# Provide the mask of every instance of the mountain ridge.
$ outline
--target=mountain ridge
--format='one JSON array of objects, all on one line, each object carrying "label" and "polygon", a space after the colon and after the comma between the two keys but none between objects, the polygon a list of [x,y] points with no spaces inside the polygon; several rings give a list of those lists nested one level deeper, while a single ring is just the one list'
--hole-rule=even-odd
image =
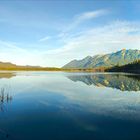
[{"label": "mountain ridge", "polygon": [[137,50],[128,49],[130,50],[123,49],[122,50],[112,53],[97,55],[92,56],[88,56],[80,60],[76,60],[76,59],[71,61],[62,67],[63,68],[90,68],[107,67],[112,67],[118,65],[120,66],[131,63],[136,60],[140,59],[140,50],[135,49]]}]

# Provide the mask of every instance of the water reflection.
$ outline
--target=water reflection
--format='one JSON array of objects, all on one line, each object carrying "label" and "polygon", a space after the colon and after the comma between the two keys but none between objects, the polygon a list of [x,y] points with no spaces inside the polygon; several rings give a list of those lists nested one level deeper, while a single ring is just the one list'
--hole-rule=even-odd
[{"label": "water reflection", "polygon": [[8,103],[12,101],[12,96],[9,95],[9,91],[5,88],[1,88],[0,91],[0,111],[4,112],[5,107],[5,103]]},{"label": "water reflection", "polygon": [[[4,113],[0,111],[0,140],[32,140],[30,139],[37,140],[41,138],[52,140],[71,140],[75,139],[86,140],[84,139],[93,140],[104,140],[111,139],[115,140],[122,139],[128,140],[132,139],[139,140],[140,138],[139,134],[140,132],[140,100],[138,92],[126,92],[123,95],[121,90],[116,90],[108,88],[99,88],[96,86],[104,86],[101,81],[105,81],[111,85],[111,81],[114,80],[114,84],[119,84],[119,82],[128,82],[127,79],[132,82],[134,80],[134,84],[139,81],[138,76],[124,75],[112,75],[84,73],[41,72],[17,72],[15,77],[9,79],[5,78],[0,80],[0,95],[1,105],[4,106]],[[8,88],[3,89],[4,85],[10,85],[12,88],[12,92],[11,89],[7,91]],[[86,86],[83,82],[88,85],[97,85],[95,86]],[[72,82],[74,81],[82,81],[82,82]],[[14,100],[11,100],[13,96]]]},{"label": "water reflection", "polygon": [[[8,102],[9,104],[12,100],[12,96],[10,94],[10,90],[9,86],[4,85],[6,86],[0,88],[0,114],[2,111],[2,114],[5,114],[6,113]],[[10,136],[8,132],[3,129],[3,127],[0,127],[0,135],[1,137],[0,138],[5,139],[9,139],[9,135]],[[0,77],[5,78],[6,75],[6,78],[9,78],[10,75],[9,75],[5,73],[2,77],[1,75]]]},{"label": "water reflection", "polygon": [[16,74],[12,72],[0,72],[0,79],[4,78],[8,78],[8,79],[13,77],[17,75]]},{"label": "water reflection", "polygon": [[75,82],[80,81],[86,84],[87,85],[94,85],[98,87],[109,87],[118,89],[122,91],[140,91],[140,75],[120,74],[96,74],[92,75],[73,75],[67,76],[69,79]]}]

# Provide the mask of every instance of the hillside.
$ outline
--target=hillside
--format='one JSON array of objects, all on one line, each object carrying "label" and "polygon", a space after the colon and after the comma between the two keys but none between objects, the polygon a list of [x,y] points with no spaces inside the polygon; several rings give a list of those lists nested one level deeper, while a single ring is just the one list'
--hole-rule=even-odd
[{"label": "hillside", "polygon": [[0,68],[9,68],[16,67],[16,65],[9,62],[0,62]]},{"label": "hillside", "polygon": [[107,67],[112,67],[117,65],[121,66],[132,62],[136,60],[140,59],[140,50],[127,50],[123,49],[123,50],[113,53],[102,55],[96,55],[92,57],[93,56],[88,56],[81,60],[73,60],[67,64],[62,67],[63,68],[67,69],[68,68],[90,68]]},{"label": "hillside", "polygon": [[132,62],[132,63],[121,66],[117,66],[110,68],[105,71],[110,72],[123,72],[136,73],[140,73],[140,60],[139,60]]}]

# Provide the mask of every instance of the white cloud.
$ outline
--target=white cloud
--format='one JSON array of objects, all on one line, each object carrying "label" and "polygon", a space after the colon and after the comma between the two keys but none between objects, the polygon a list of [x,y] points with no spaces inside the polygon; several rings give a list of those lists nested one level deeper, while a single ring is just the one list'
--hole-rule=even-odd
[{"label": "white cloud", "polygon": [[140,23],[138,22],[119,21],[115,21],[110,23],[103,26],[96,27],[88,29],[88,30],[73,34],[69,33],[65,38],[62,37],[60,41],[64,43],[62,47],[56,49],[48,50],[43,49],[45,50],[40,51],[34,49],[34,50],[23,49],[19,47],[13,43],[5,41],[0,41],[0,60],[3,61],[9,61],[13,63],[25,65],[32,65],[51,66],[55,66],[60,67],[72,60],[75,59],[80,59],[86,57],[87,55],[91,55],[92,56],[98,54],[110,53],[124,48],[129,49],[140,49]]},{"label": "white cloud", "polygon": [[60,39],[62,37],[65,37],[68,33],[69,32],[77,27],[77,26],[86,21],[97,18],[101,16],[106,15],[110,12],[109,11],[105,9],[99,9],[101,10],[91,11],[85,12],[78,15],[75,15],[73,19],[70,23],[71,24],[66,25],[66,27],[64,29],[59,35]]},{"label": "white cloud", "polygon": [[64,38],[65,42],[64,46],[60,48],[47,51],[43,52],[42,56],[43,55],[51,62],[49,63],[50,66],[53,61],[53,65],[60,66],[61,66],[74,59],[80,59],[86,57],[87,55],[91,55],[92,56],[97,54],[101,54],[114,52],[120,50],[124,48],[129,49],[140,49],[140,26],[139,22],[118,21],[115,21],[106,25],[94,28],[92,28],[86,31],[81,32],[79,35],[72,37],[71,38],[71,34],[70,34]]},{"label": "white cloud", "polygon": [[18,45],[14,45],[17,43],[6,41],[0,40],[0,61],[6,62],[10,62],[20,65],[26,65],[30,64],[33,65],[40,65],[41,61],[42,61],[40,56],[38,52],[34,51],[30,51],[17,46]]},{"label": "white cloud", "polygon": [[79,22],[79,23],[84,21],[87,20],[99,17],[100,16],[106,15],[109,11],[104,9],[100,9],[102,10],[91,11],[83,13],[78,16],[76,16],[77,22]]},{"label": "white cloud", "polygon": [[26,53],[28,52],[24,49],[16,46],[15,43],[16,42],[12,42],[0,40],[0,45],[1,51],[6,50],[13,51],[14,50],[20,52],[25,52],[23,53],[27,52]]},{"label": "white cloud", "polygon": [[[56,66],[60,67],[72,60],[75,59],[81,59],[87,56],[87,55],[91,55],[92,56],[98,54],[110,53],[124,48],[129,49],[140,49],[140,22],[136,22],[124,21],[117,20],[103,25],[91,27],[85,30],[81,30],[83,29],[78,27],[83,23],[92,19],[95,19],[101,16],[106,15],[110,12],[109,11],[104,9],[100,9],[102,10],[93,11],[89,11],[75,16],[72,20],[69,25],[65,25],[66,27],[67,28],[63,28],[59,35],[59,38],[57,38],[55,44],[59,43],[63,45],[62,46],[55,49],[50,50],[46,50],[45,47],[41,50],[39,50],[41,47],[30,50],[26,47],[26,49],[21,48],[16,45],[14,43],[0,40],[0,61],[9,61],[18,64],[27,65],[33,65],[52,66]],[[39,46],[41,41],[42,42],[49,40],[51,37],[51,42],[52,40],[51,36],[46,36],[42,38],[38,40],[38,44]],[[79,28],[79,30],[78,31],[75,29]]]},{"label": "white cloud", "polygon": [[39,42],[43,42],[49,40],[50,38],[50,36],[45,36],[47,37],[44,37],[40,39],[39,38]]}]

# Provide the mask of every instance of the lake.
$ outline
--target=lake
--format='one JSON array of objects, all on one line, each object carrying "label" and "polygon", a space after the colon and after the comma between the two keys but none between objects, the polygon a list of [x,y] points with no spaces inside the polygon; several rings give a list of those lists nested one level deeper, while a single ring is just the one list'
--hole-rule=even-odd
[{"label": "lake", "polygon": [[0,140],[140,140],[140,76],[138,75],[119,73],[76,73],[54,72],[1,72],[0,75]]}]

